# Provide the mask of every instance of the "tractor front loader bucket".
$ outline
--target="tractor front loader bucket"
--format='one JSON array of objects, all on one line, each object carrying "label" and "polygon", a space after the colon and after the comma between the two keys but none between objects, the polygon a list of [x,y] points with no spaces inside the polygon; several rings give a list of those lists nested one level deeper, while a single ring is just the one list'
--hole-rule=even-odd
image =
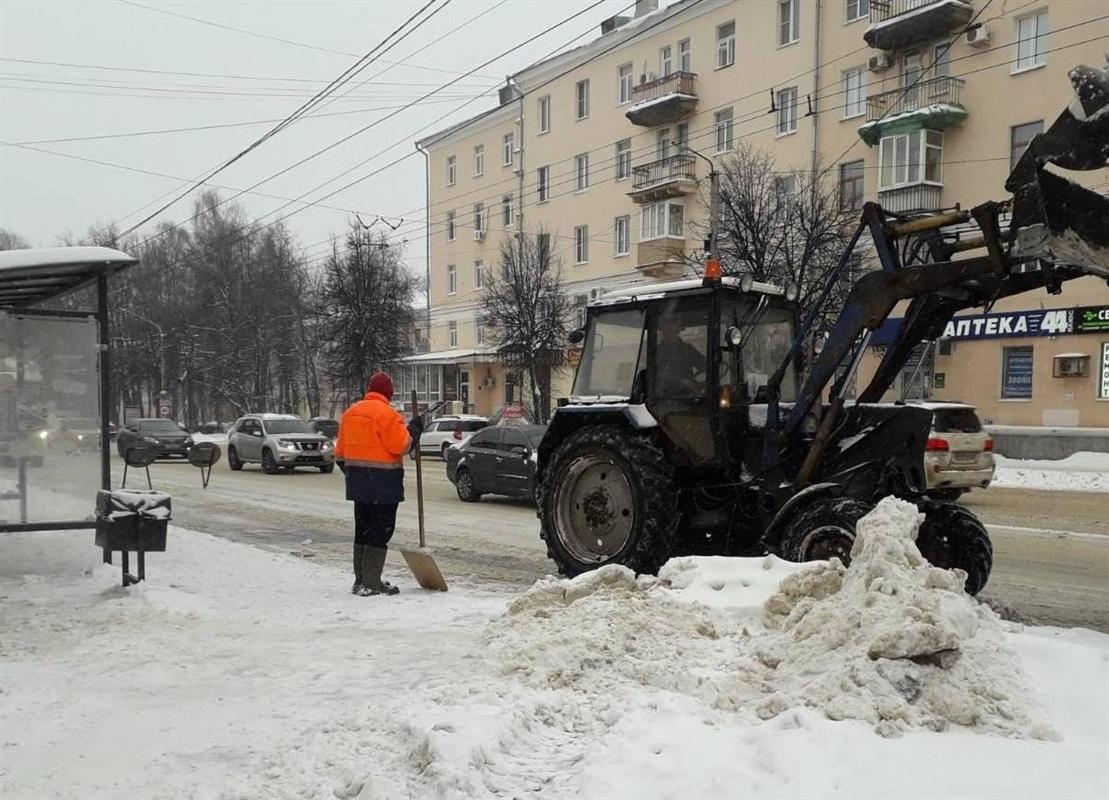
[{"label": "tractor front loader bucket", "polygon": [[1013,257],[1040,258],[1053,264],[1068,263],[1083,267],[1089,273],[1109,278],[1109,200],[1049,170],[1049,164],[1064,170],[1085,171],[1104,169],[1109,163],[1109,69],[1078,66],[1068,73],[1076,96],[1048,130],[1034,137],[1004,185],[1013,195],[1010,230],[1014,237]]}]

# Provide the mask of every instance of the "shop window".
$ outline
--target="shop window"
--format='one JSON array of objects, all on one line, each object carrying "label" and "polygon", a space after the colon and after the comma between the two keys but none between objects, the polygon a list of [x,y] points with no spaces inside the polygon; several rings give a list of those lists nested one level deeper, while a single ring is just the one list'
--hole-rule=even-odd
[{"label": "shop window", "polygon": [[1031,399],[1033,390],[1033,347],[1029,346],[1003,348],[1002,361],[1001,399]]}]

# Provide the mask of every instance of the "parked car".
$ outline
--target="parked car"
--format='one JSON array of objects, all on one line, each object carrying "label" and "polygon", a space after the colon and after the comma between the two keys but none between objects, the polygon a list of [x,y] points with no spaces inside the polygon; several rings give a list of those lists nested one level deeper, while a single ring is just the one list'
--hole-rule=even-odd
[{"label": "parked car", "polygon": [[283,471],[293,472],[296,467],[316,467],[323,473],[331,473],[334,468],[334,454],[332,441],[328,437],[316,432],[309,424],[295,415],[262,413],[247,415],[237,420],[228,435],[227,456],[231,470],[241,470],[245,463],[260,463],[265,474],[273,474]]},{"label": "parked car", "polygon": [[974,406],[961,403],[924,403],[916,404],[933,412],[932,428],[925,449],[925,469],[929,494],[938,499],[953,500],[973,488],[987,488],[994,477],[993,439],[983,429]]},{"label": "parked car", "polygon": [[474,433],[483,429],[489,425],[489,420],[485,417],[473,415],[445,415],[434,420],[427,425],[419,440],[420,454],[434,453],[446,460],[448,449],[454,445],[460,445],[469,439]]},{"label": "parked car", "polygon": [[474,433],[461,445],[449,447],[446,452],[446,470],[448,479],[454,484],[459,498],[466,502],[477,502],[485,494],[495,494],[535,500],[536,452],[547,426],[529,425],[524,426],[488,426]]},{"label": "parked car", "polygon": [[339,422],[334,419],[323,417],[314,417],[307,421],[312,429],[316,432],[334,441],[337,438],[339,429]]},{"label": "parked car", "polygon": [[187,457],[193,443],[192,436],[174,421],[162,418],[144,418],[129,423],[122,428],[116,438],[118,452],[122,456],[130,445],[138,439],[147,439],[155,442],[159,445],[158,458],[174,456]]},{"label": "parked car", "polygon": [[100,446],[100,420],[93,418],[66,418],[61,421],[61,434],[68,450],[98,450]]}]

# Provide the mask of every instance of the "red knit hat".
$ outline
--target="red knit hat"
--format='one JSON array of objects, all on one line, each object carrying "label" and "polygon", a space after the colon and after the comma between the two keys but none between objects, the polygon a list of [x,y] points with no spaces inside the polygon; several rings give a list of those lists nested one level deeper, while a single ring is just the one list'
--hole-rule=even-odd
[{"label": "red knit hat", "polygon": [[394,388],[393,383],[389,375],[383,372],[377,372],[371,376],[368,386],[369,392],[375,392],[381,394],[387,399],[391,399],[394,393]]}]

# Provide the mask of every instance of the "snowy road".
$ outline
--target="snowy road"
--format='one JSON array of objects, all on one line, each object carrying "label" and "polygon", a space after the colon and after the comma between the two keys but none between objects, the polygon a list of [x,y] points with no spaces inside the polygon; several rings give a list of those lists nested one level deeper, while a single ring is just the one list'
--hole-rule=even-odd
[{"label": "snowy road", "polygon": [[[965,502],[989,527],[995,548],[995,570],[984,596],[1008,615],[1024,621],[1109,630],[1109,505],[1105,494],[994,488],[968,495]],[[280,551],[295,551],[323,561],[346,562],[349,552],[350,506],[343,498],[342,476],[303,471],[292,475],[267,476],[254,466],[236,473],[219,463],[207,490],[202,489],[198,470],[182,462],[158,463],[151,469],[155,487],[173,495],[175,524]],[[525,503],[490,497],[473,506],[459,501],[437,458],[425,461],[425,491],[428,539],[448,577],[526,585],[553,570],[538,536],[534,509]],[[396,543],[415,544],[416,519],[414,469],[407,469],[408,501],[400,508]],[[390,565],[398,571],[404,567],[398,555],[390,555]],[[67,468],[79,468],[75,460]]]}]

